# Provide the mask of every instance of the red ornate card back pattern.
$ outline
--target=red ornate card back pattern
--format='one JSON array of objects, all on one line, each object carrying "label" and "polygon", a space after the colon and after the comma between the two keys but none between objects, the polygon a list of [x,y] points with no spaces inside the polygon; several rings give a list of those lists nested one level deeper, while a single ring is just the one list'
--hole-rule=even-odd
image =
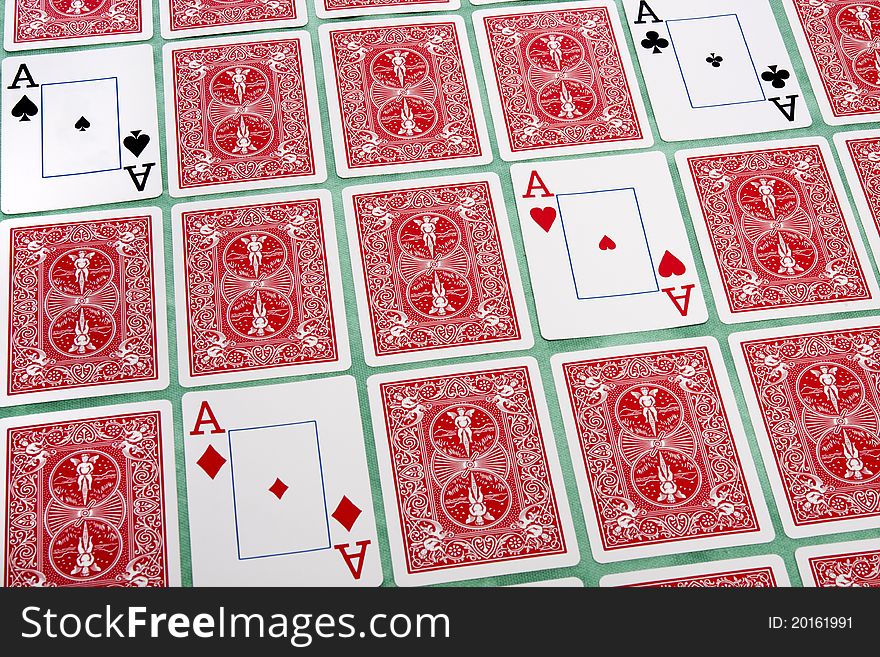
[{"label": "red ornate card back pattern", "polygon": [[176,49],[171,52],[178,151],[178,183],[181,189],[208,187],[213,185],[308,176],[316,173],[304,78],[302,44],[298,38]]},{"label": "red ornate card back pattern", "polygon": [[779,586],[772,570],[768,567],[764,567],[696,576],[665,579],[629,585],[634,588],[771,588]]},{"label": "red ornate card back pattern", "polygon": [[731,313],[869,299],[871,294],[822,153],[817,145],[689,158],[688,162]]},{"label": "red ornate card back pattern", "polygon": [[7,387],[9,395],[118,383],[155,380],[158,374],[151,221],[149,216],[61,223],[11,229],[8,378]]},{"label": "red ornate card back pattern", "polygon": [[338,357],[320,200],[307,200],[192,211],[182,213],[189,344],[189,366],[191,376],[262,369],[300,364],[335,361]]},{"label": "red ornate card back pattern", "polygon": [[389,25],[381,27],[331,30],[330,40],[347,162],[351,169],[360,169],[384,165],[428,162],[479,156],[484,152],[478,136],[471,93],[465,71],[460,40],[455,22],[438,22],[429,24]]},{"label": "red ornate card back pattern", "polygon": [[416,6],[438,2],[438,0],[318,0],[324,4],[324,8],[329,12],[343,10],[363,8],[376,8],[405,5],[408,6]]},{"label": "red ornate card back pattern", "polygon": [[243,24],[297,19],[296,0],[273,0],[269,1],[239,0],[161,0],[170,3],[170,28],[172,32],[197,28],[239,25]]},{"label": "red ornate card back pattern", "polygon": [[604,6],[566,11],[547,11],[484,17],[484,23],[511,149],[513,153],[553,147],[641,139],[643,135],[608,10]]},{"label": "red ornate card back pattern", "polygon": [[521,333],[511,293],[493,201],[488,182],[472,182],[356,195],[353,201],[375,350],[377,355],[382,355],[520,339]]},{"label": "red ornate card back pattern", "polygon": [[15,23],[13,37],[14,43],[27,43],[106,36],[110,37],[139,33],[143,28],[143,19],[141,11],[141,0],[7,0],[15,3]]},{"label": "red ornate card back pattern", "polygon": [[760,530],[720,391],[708,350],[704,346],[679,350],[613,357],[564,364],[564,375],[579,438],[581,452],[603,546],[606,551],[701,538],[753,532]]},{"label": "red ornate card back pattern", "polygon": [[880,35],[880,3],[875,0],[824,0],[818,3],[813,0],[792,0],[803,27],[808,45],[834,116],[839,117],[850,117],[880,112],[880,63],[878,59],[877,40]]},{"label": "red ornate card back pattern", "polygon": [[381,392],[407,569],[411,573],[430,572],[458,566],[482,564],[564,553],[566,547],[536,409],[529,372],[525,366],[381,384]]},{"label": "red ornate card back pattern", "polygon": [[817,587],[880,587],[880,550],[862,552],[829,556],[818,556],[809,558],[809,566]]},{"label": "red ornate card back pattern", "polygon": [[849,155],[851,159],[872,216],[875,231],[880,231],[880,137],[863,139],[847,140],[846,144]]},{"label": "red ornate card back pattern", "polygon": [[866,328],[742,342],[742,350],[795,526],[802,527],[830,521],[880,516],[880,414],[880,357],[877,350],[880,345],[880,328]]},{"label": "red ornate card back pattern", "polygon": [[4,582],[6,586],[170,586],[163,477],[163,459],[160,415],[157,411],[11,428],[8,432],[7,453],[6,541]]}]

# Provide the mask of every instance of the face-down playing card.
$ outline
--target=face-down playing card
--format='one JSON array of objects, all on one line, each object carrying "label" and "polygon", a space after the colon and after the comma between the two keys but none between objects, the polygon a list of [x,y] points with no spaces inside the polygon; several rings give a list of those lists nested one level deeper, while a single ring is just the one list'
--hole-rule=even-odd
[{"label": "face-down playing card", "polygon": [[4,586],[168,587],[180,585],[180,572],[174,441],[170,403],[159,401],[12,418],[0,421],[3,448],[0,452],[0,497],[4,508],[0,560]]},{"label": "face-down playing card", "polygon": [[641,331],[704,323],[708,317],[702,291],[664,155],[656,153],[512,166],[511,172],[541,331],[546,339],[561,339]]},{"label": "face-down playing card", "polygon": [[367,381],[396,583],[400,586],[430,584],[574,565],[580,560],[536,360],[527,358],[373,376]]},{"label": "face-down playing card", "polygon": [[594,558],[601,563],[714,548],[769,542],[774,534],[717,342],[712,337],[555,355],[552,365]]},{"label": "face-down playing card", "polygon": [[319,18],[324,19],[359,16],[446,10],[458,10],[461,5],[461,0],[314,0],[315,13]]},{"label": "face-down playing card", "polygon": [[382,576],[355,380],[349,376],[300,383],[222,391],[188,393],[183,399],[184,444],[188,498],[193,581],[195,586],[379,586]]},{"label": "face-down playing card", "polygon": [[852,541],[799,548],[795,555],[804,586],[813,587],[860,588],[868,587],[880,589],[880,540],[875,539]]},{"label": "face-down playing card", "polygon": [[874,130],[840,132],[834,135],[834,143],[842,165],[869,243],[876,259],[880,251],[880,131]]},{"label": "face-down playing card", "polygon": [[0,279],[0,353],[4,354],[0,406],[114,394],[122,392],[161,390],[168,385],[167,343],[164,296],[165,292],[161,211],[155,207],[125,210],[8,220],[0,224],[0,261],[8,264]]},{"label": "face-down playing card", "polygon": [[3,88],[2,93],[2,208],[5,213],[18,213],[110,203],[158,196],[162,189],[152,48],[144,45],[104,50],[5,58],[2,67]]},{"label": "face-down playing card", "polygon": [[880,405],[877,400],[880,387],[880,328],[875,320],[869,319],[733,334],[730,343],[785,533],[796,538],[880,527]]},{"label": "face-down playing card", "polygon": [[661,136],[666,142],[783,130],[809,126],[811,119],[770,5],[766,0],[718,0],[710,6],[697,0],[625,0],[626,13]]},{"label": "face-down playing card", "polygon": [[159,0],[162,35],[165,39],[271,29],[283,29],[302,26],[307,23],[308,18],[305,6],[306,0]]},{"label": "face-down playing card", "polygon": [[777,555],[758,556],[644,570],[603,576],[600,581],[600,587],[675,588],[766,588],[791,586],[783,560]]},{"label": "face-down playing card", "polygon": [[821,138],[800,139],[679,151],[676,158],[721,321],[729,323],[877,308],[880,303],[877,285],[828,144]]}]

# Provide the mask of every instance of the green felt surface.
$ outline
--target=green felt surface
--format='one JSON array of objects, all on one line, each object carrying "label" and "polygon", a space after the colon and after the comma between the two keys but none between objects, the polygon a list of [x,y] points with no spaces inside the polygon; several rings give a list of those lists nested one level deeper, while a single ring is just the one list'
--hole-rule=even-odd
[{"label": "green felt surface", "polygon": [[[648,112],[655,143],[651,148],[625,152],[634,153],[652,150],[663,152],[669,162],[689,238],[697,262],[710,316],[708,323],[694,327],[608,337],[548,342],[540,336],[509,174],[509,164],[501,160],[494,142],[493,124],[470,16],[476,9],[525,6],[538,2],[511,2],[477,7],[464,0],[457,13],[465,18],[495,161],[486,166],[450,170],[451,174],[493,171],[500,176],[527,300],[530,321],[535,335],[535,346],[527,352],[512,352],[499,357],[530,355],[538,359],[548,402],[554,438],[557,444],[582,561],[573,567],[462,582],[467,585],[508,585],[564,577],[579,577],[588,587],[597,585],[600,577],[606,574],[739,557],[776,554],[783,558],[793,585],[801,584],[793,553],[800,546],[880,536],[879,530],[855,532],[795,540],[784,535],[729,352],[727,338],[732,332],[819,321],[816,317],[757,322],[736,326],[722,324],[717,316],[674,160],[675,151],[689,148],[820,135],[830,141],[835,132],[873,127],[869,123],[836,130],[823,122],[780,0],[770,0],[813,119],[811,128],[712,140],[667,143],[660,140],[625,19],[621,0],[615,0],[624,23],[624,31]],[[713,336],[720,342],[776,534],[771,543],[625,561],[603,566],[592,559],[549,363],[553,354],[595,348],[699,336]],[[488,348],[485,356],[372,368],[364,363],[361,338],[356,318],[356,308],[340,192],[345,186],[442,176],[443,170],[396,176],[376,176],[344,180],[335,175],[332,145],[326,111],[321,113],[328,172],[327,182],[317,186],[280,187],[278,191],[306,190],[318,187],[328,189],[333,195],[353,365],[347,372],[358,380],[363,425],[386,587],[394,584],[365,381],[371,374],[499,358]],[[138,204],[119,204],[80,209],[68,212],[152,205],[162,208],[165,231],[166,302],[168,317],[171,384],[165,391],[87,398],[54,403],[42,403],[0,409],[0,417],[21,415],[159,399],[171,400],[174,410],[183,584],[191,585],[191,575],[186,488],[183,467],[183,431],[181,423],[181,396],[189,390],[177,384],[175,313],[173,298],[173,264],[170,223],[171,208],[177,201],[166,194]],[[161,50],[164,42],[160,35],[158,2],[154,2],[154,37],[149,43],[153,46],[163,158],[165,148]],[[316,28],[324,22],[316,17],[312,0],[307,0],[310,22],[303,29],[311,33],[320,105],[324,109],[325,90]],[[310,378],[308,376],[205,387],[209,389],[268,385]],[[271,194],[273,190],[203,196],[184,199],[188,201],[229,197],[240,201],[248,195]],[[869,316],[871,311],[821,316],[822,321]],[[409,14],[409,16],[442,16],[448,12]],[[164,186],[167,190],[167,167],[163,167]],[[874,230],[873,226],[861,226],[863,240],[866,230]],[[371,20],[379,17],[371,17],[344,20]],[[613,155],[598,153],[584,158]],[[871,255],[871,265],[876,273],[876,263]]]}]

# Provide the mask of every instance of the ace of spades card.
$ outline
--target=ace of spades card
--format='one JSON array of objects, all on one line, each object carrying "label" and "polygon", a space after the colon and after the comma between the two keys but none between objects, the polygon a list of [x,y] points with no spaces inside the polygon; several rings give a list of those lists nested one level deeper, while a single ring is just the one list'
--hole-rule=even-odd
[{"label": "ace of spades card", "polygon": [[812,121],[770,5],[766,0],[718,0],[708,3],[695,0],[624,0],[625,9],[661,137],[670,142],[793,129],[810,126]]},{"label": "ace of spades card", "polygon": [[162,190],[162,183],[152,48],[145,45],[109,49],[7,58],[2,63],[2,172],[2,211],[11,214],[80,207],[158,197]]},{"label": "ace of spades card", "polygon": [[336,377],[299,383],[231,390],[187,393],[183,398],[184,445],[192,562],[193,586],[378,586],[383,580],[356,385],[353,377]]},{"label": "ace of spades card", "polygon": [[700,283],[664,155],[657,153],[641,154],[530,165],[513,165],[511,172],[541,332],[549,340],[608,335],[700,324],[709,319]]}]

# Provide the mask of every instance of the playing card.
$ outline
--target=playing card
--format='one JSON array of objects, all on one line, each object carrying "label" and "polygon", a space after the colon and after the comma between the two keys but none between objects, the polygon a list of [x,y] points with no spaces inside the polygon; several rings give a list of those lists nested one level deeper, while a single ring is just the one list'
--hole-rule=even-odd
[{"label": "playing card", "polygon": [[334,145],[337,174],[342,177],[395,173],[486,164],[492,159],[464,23],[458,15],[332,24],[320,26],[321,48],[325,58],[324,72]]},{"label": "playing card", "polygon": [[176,205],[173,209],[173,223],[179,364],[178,369],[181,385],[190,386],[346,370],[351,363],[348,345],[331,196],[325,189],[304,193],[292,193]]},{"label": "playing card", "polygon": [[345,376],[298,383],[219,391],[186,393],[182,400],[186,475],[192,561],[193,586],[378,586],[383,580],[355,378]]},{"label": "playing card", "polygon": [[861,320],[786,327],[731,335],[731,348],[785,532],[793,538],[880,527],[880,405],[877,398],[880,381],[880,329],[875,318]]},{"label": "playing card", "polygon": [[876,259],[880,252],[880,131],[871,130],[837,133],[834,137],[834,142],[867,236]]},{"label": "playing card", "polygon": [[4,521],[0,529],[3,539],[0,560],[4,586],[15,587],[121,587],[164,587],[181,585],[174,442],[171,405],[166,401],[148,402],[0,419],[0,466]]},{"label": "playing card", "polygon": [[460,0],[314,0],[315,10],[318,17],[324,19],[330,19],[344,17],[372,15],[385,15],[389,14],[445,10],[458,10],[460,6]]},{"label": "playing card", "polygon": [[2,148],[2,212],[12,214],[94,205],[157,197],[162,191],[162,182],[152,48],[146,44],[119,48],[9,57],[2,62],[2,110],[4,119],[0,125]]},{"label": "playing card", "polygon": [[784,6],[825,122],[834,125],[880,121],[880,60],[878,60],[877,39],[880,34],[880,4],[875,0],[785,0]]},{"label": "playing card", "polygon": [[880,304],[877,285],[828,144],[818,136],[803,139],[747,144],[677,152],[676,158],[720,318],[724,323],[740,323],[765,319],[815,315],[877,308]]},{"label": "playing card", "polygon": [[510,168],[541,333],[548,340],[609,335],[699,324],[708,320],[703,294],[666,160],[662,153],[641,154],[535,164],[517,164]]},{"label": "playing card", "polygon": [[473,16],[501,157],[507,161],[551,156],[647,147],[654,143],[614,2],[569,3],[529,6],[527,10],[507,9],[480,11]]},{"label": "playing card", "polygon": [[81,46],[93,44],[149,40],[152,36],[152,2],[148,0],[115,0],[111,2],[99,0],[8,0],[5,4],[5,35],[4,46],[7,51],[62,47]]},{"label": "playing card", "polygon": [[700,0],[624,0],[624,5],[660,134],[665,141],[678,141],[784,130],[810,126],[812,120],[769,2],[765,0],[715,0],[710,4]]},{"label": "playing card", "polygon": [[600,563],[772,541],[774,534],[718,344],[713,338],[692,339],[555,355],[551,360],[594,559]]},{"label": "playing card", "polygon": [[880,540],[873,539],[799,548],[795,554],[803,584],[809,587],[880,587]]},{"label": "playing card", "polygon": [[167,343],[164,295],[165,290],[161,210],[157,208],[135,209],[10,220],[0,223],[0,262],[9,263],[0,276],[0,353],[5,354],[0,391],[0,407],[28,403],[102,396],[124,392],[163,390],[168,384]]},{"label": "playing card", "polygon": [[433,359],[531,348],[533,340],[499,180],[493,173],[419,180],[418,185],[395,183],[349,188],[344,191],[349,238],[366,362],[372,366]]},{"label": "playing card", "polygon": [[402,586],[438,583],[576,565],[580,559],[537,363],[532,357],[373,376],[367,382],[396,584]]},{"label": "playing card", "polygon": [[205,35],[271,29],[281,29],[304,26],[308,20],[304,0],[159,0],[162,25],[162,37],[166,39]]},{"label": "playing card", "polygon": [[321,130],[309,35],[304,32],[293,32],[181,42],[166,44],[163,51],[170,194],[175,197],[324,182],[326,178]]},{"label": "playing card", "polygon": [[762,588],[789,587],[790,583],[783,560],[776,555],[761,556],[644,570],[605,576],[600,579],[599,587],[674,588]]}]

